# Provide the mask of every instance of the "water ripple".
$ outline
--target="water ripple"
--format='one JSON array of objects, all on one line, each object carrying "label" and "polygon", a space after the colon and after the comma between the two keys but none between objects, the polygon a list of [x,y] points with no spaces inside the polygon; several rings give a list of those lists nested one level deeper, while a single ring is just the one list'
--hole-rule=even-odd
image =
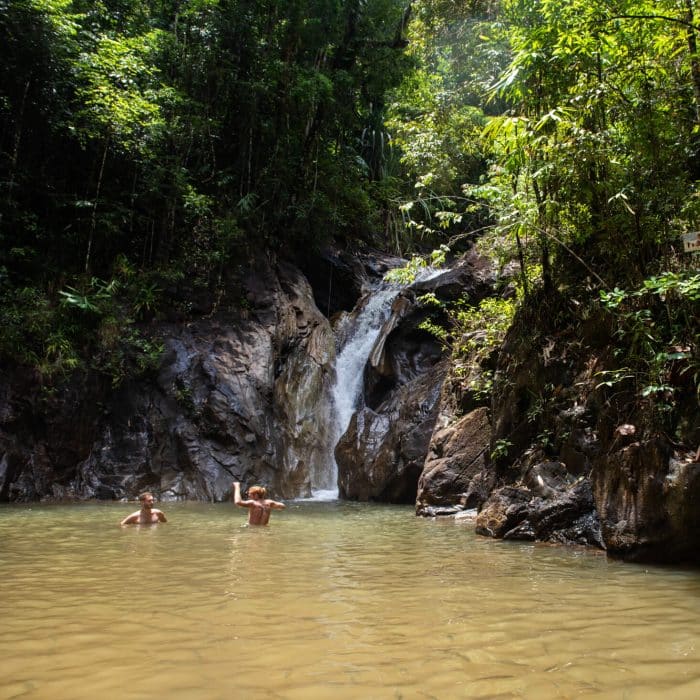
[{"label": "water ripple", "polygon": [[410,508],[338,503],[295,502],[274,517],[270,528],[243,528],[245,513],[228,505],[177,504],[165,507],[170,522],[150,528],[118,528],[117,523],[130,508],[114,504],[61,507],[5,507],[0,509],[0,600],[2,676],[0,698],[94,699],[159,697],[211,700],[230,698],[506,698],[696,698],[700,692],[700,652],[697,637],[700,620],[700,573],[681,569],[622,565],[590,550],[571,550],[530,543],[497,542],[475,536],[465,523],[415,519]]}]

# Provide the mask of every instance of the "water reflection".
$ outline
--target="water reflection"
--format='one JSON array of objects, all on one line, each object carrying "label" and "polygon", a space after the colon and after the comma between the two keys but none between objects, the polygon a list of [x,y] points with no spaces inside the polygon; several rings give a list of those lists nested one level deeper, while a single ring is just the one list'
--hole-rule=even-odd
[{"label": "water reflection", "polygon": [[4,627],[0,640],[0,698],[145,698],[152,693],[169,698],[408,698],[697,697],[700,692],[700,653],[697,640],[700,618],[700,573],[678,568],[644,567],[616,563],[595,552],[477,538],[470,524],[416,519],[409,508],[337,503],[292,502],[265,528],[244,527],[246,513],[229,505],[178,504],[167,507],[168,523],[146,528],[118,528],[127,507],[113,505],[5,507],[0,510],[0,618]]}]

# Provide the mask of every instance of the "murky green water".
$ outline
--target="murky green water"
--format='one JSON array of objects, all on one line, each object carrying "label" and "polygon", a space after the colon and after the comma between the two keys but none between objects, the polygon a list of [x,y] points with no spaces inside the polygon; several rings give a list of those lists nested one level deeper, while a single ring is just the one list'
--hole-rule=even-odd
[{"label": "murky green water", "polygon": [[475,536],[469,523],[415,519],[411,508],[300,502],[274,514],[269,528],[242,528],[247,513],[230,505],[178,504],[161,506],[171,522],[148,528],[120,528],[116,523],[134,507],[123,505],[0,507],[0,698],[44,698],[56,700],[159,698],[197,700],[241,698],[328,699],[363,698],[700,698],[700,571],[617,564],[594,552],[489,540]]}]

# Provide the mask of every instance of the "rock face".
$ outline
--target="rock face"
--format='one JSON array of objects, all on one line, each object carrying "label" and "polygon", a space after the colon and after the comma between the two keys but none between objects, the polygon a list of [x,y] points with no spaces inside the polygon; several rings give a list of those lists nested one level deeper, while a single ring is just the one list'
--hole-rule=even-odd
[{"label": "rock face", "polygon": [[402,259],[374,250],[366,250],[350,252],[331,247],[327,247],[319,252],[311,251],[297,253],[297,262],[312,287],[317,307],[330,319],[342,312],[351,312],[360,298],[369,291],[374,283],[381,279],[387,271],[404,263]]},{"label": "rock face", "polygon": [[443,301],[454,301],[458,299],[467,299],[471,304],[476,305],[483,299],[494,294],[494,286],[497,280],[497,275],[492,263],[487,259],[477,253],[474,249],[470,249],[448,269],[441,274],[431,278],[416,282],[410,287],[415,296],[431,292]]},{"label": "rock face", "polygon": [[700,463],[689,459],[679,460],[673,456],[670,445],[665,441],[657,438],[642,442],[635,441],[610,454],[607,459],[597,461],[593,473],[594,490],[600,513],[602,531],[607,550],[612,554],[634,560],[674,561],[682,559],[700,561],[700,513],[697,505],[700,501]]},{"label": "rock face", "polygon": [[329,318],[342,311],[348,312],[353,309],[357,301],[366,290],[369,282],[369,276],[358,255],[329,247],[314,255],[309,251],[308,256],[300,253],[298,262],[301,269],[312,287],[317,307]]},{"label": "rock face", "polygon": [[457,505],[460,509],[477,508],[487,499],[495,484],[495,474],[487,461],[491,434],[488,410],[482,406],[444,428],[436,430],[433,434],[424,467],[419,481],[416,502],[417,515],[437,515],[454,513]]},{"label": "rock face", "polygon": [[336,447],[335,453],[339,471],[339,494],[341,498],[366,501],[370,500],[397,503],[414,503],[416,487],[422,469],[436,417],[441,383],[446,368],[443,362],[423,374],[393,390],[376,410],[366,407],[355,413],[346,432]]},{"label": "rock face", "polygon": [[[615,556],[639,560],[700,561],[700,531],[693,507],[698,485],[692,450],[674,447],[659,426],[660,416],[654,413],[651,401],[640,400],[636,387],[619,382],[611,391],[599,377],[615,360],[609,356],[610,332],[605,317],[590,316],[582,325],[565,326],[547,334],[533,331],[527,339],[516,326],[500,353],[494,402],[494,440],[509,440],[508,454],[497,465],[500,482],[519,487],[525,482],[531,463],[544,459],[560,461],[568,481],[576,480],[592,494],[594,508],[589,515],[599,520],[600,546]],[[679,385],[675,394],[688,427],[679,424],[674,431],[691,445],[697,444],[700,409],[686,388]],[[561,540],[560,536],[537,534],[538,538]],[[580,510],[572,509],[570,522],[574,524]]]},{"label": "rock face", "polygon": [[55,493],[54,487],[57,482],[67,482],[74,476],[77,463],[84,459],[97,436],[96,418],[104,409],[101,403],[108,388],[97,376],[73,376],[58,395],[53,395],[43,388],[38,375],[19,371],[14,375],[8,372],[0,375],[0,483],[0,500],[7,501],[25,500],[32,501]]},{"label": "rock face", "polygon": [[[421,327],[430,318],[431,310],[420,304],[420,296],[429,292],[443,301],[452,301],[466,294],[474,304],[493,292],[494,273],[481,257],[470,251],[451,269],[424,281],[417,281],[399,295],[370,355],[364,381],[363,405],[353,417],[335,452],[339,475],[339,490],[341,498],[414,503],[418,489],[423,507],[445,504],[450,500],[449,489],[444,482],[458,472],[458,488],[466,494],[466,500],[471,503],[477,491],[487,494],[491,483],[479,473],[488,439],[484,413],[475,421],[473,430],[480,445],[474,450],[465,444],[473,435],[452,440],[443,459],[444,442],[451,442],[445,437],[438,438],[430,451],[433,456],[433,472],[420,483],[440,410],[442,385],[448,370],[443,354],[444,350],[434,336]],[[465,472],[452,452],[460,449],[474,461]],[[436,463],[441,460],[442,475]],[[471,475],[475,477],[470,491]]]},{"label": "rock face", "polygon": [[502,487],[494,491],[482,507],[477,517],[476,526],[477,533],[505,539],[535,540],[604,547],[590,483],[587,479],[572,480],[564,464],[557,462],[543,462],[535,465],[529,470],[521,487]]},{"label": "rock face", "polygon": [[[519,318],[498,352],[483,361],[495,372],[490,404],[450,372],[442,345],[424,327],[433,312],[419,300],[428,291],[446,303],[467,294],[471,304],[494,292],[494,273],[475,253],[469,253],[450,271],[410,286],[397,297],[365,364],[360,404],[335,449],[341,498],[415,503],[418,515],[437,516],[477,509],[476,530],[485,536],[592,545],[625,559],[700,562],[700,407],[688,374],[669,364],[664,382],[672,387],[676,423],[659,428],[662,418],[652,400],[640,401],[638,388],[618,381],[609,389],[600,374],[616,366],[609,349],[612,330],[596,313],[574,321],[567,300],[543,300],[541,318]],[[335,438],[326,413],[336,350],[348,326],[338,321],[335,338],[328,319],[316,306],[325,297],[328,314],[347,318],[356,298],[395,261],[377,254],[353,257],[328,252],[310,284],[297,266],[260,259],[238,280],[245,304],[215,315],[203,309],[198,321],[161,324],[151,329],[166,347],[159,370],[151,377],[113,389],[104,375],[78,372],[59,387],[45,387],[38,376],[17,368],[0,370],[0,501],[133,498],[147,488],[163,499],[221,500],[229,497],[231,480],[264,483],[279,498],[306,496],[327,468]]]},{"label": "rock face", "polygon": [[[498,355],[491,405],[491,439],[483,462],[471,456],[487,438],[473,427],[481,422],[479,407],[459,419],[454,410],[471,404],[444,391],[440,420],[444,427],[436,431],[420,483],[416,508],[420,515],[450,514],[471,506],[478,508],[476,532],[492,537],[593,545],[623,559],[643,561],[700,562],[700,465],[695,447],[700,439],[700,407],[690,388],[678,381],[674,391],[678,421],[674,429],[659,430],[660,417],[649,400],[641,402],[636,388],[619,381],[611,391],[599,376],[615,362],[609,355],[610,330],[603,317],[590,316],[582,322],[556,327],[550,320],[556,316],[551,309],[548,317],[522,320],[511,329]],[[666,435],[672,433],[678,437],[675,446]],[[673,383],[672,366],[667,381]],[[568,317],[561,309],[559,319]]]},{"label": "rock face", "polygon": [[434,336],[418,327],[425,316],[411,291],[399,295],[393,303],[391,313],[381,329],[372,349],[365,370],[361,404],[335,449],[340,497],[355,500],[370,500],[409,503],[414,501],[417,481],[422,468],[435,420],[442,380],[446,367],[441,361],[443,351]]},{"label": "rock face", "polygon": [[[0,500],[129,498],[148,488],[162,499],[220,500],[228,497],[232,479],[267,484],[278,497],[306,496],[328,464],[333,446],[325,409],[329,385],[334,379],[335,342],[328,319],[317,308],[316,300],[329,299],[328,314],[345,310],[398,260],[371,251],[353,257],[327,251],[320,267],[309,266],[312,286],[296,266],[259,259],[238,282],[244,298],[244,308],[214,315],[207,310],[207,299],[200,298],[201,316],[192,322],[162,323],[150,329],[165,347],[159,371],[149,378],[124,384],[115,390],[96,372],[75,377],[47,400],[40,402],[40,386],[21,372],[2,381],[0,400]],[[366,371],[362,404],[338,450],[340,494],[344,497],[412,503],[436,418],[440,389],[446,368],[440,343],[419,325],[429,314],[417,301],[417,295],[429,290],[446,299],[454,298],[462,284],[483,287],[475,259],[401,294],[373,349]]]},{"label": "rock face", "polygon": [[83,386],[70,387],[54,400],[57,414],[43,413],[40,404],[26,405],[19,399],[21,388],[4,382],[0,430],[0,497],[5,500],[132,497],[144,489],[154,490],[162,499],[220,500],[228,497],[232,480],[266,483],[279,498],[308,494],[315,470],[322,468],[330,449],[323,421],[319,419],[318,405],[332,374],[334,339],[327,319],[316,308],[310,286],[296,267],[259,262],[244,281],[248,311],[236,319],[203,319],[192,323],[163,326],[159,331],[166,348],[159,373],[153,381],[125,385],[114,393],[91,376]]}]

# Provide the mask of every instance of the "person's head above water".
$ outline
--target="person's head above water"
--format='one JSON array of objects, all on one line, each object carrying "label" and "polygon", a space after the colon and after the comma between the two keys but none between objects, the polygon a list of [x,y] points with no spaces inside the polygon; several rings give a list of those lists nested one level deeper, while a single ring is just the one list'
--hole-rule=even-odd
[{"label": "person's head above water", "polygon": [[160,522],[167,522],[167,519],[163,512],[153,507],[155,500],[152,492],[145,492],[138,496],[141,506],[140,510],[133,513],[128,516],[121,521],[121,525],[138,524],[148,524]]},{"label": "person's head above water", "polygon": [[285,507],[284,503],[279,502],[266,498],[267,491],[266,488],[258,485],[253,486],[248,489],[248,500],[244,500],[241,496],[240,486],[240,482],[234,481],[232,485],[232,496],[234,503],[238,506],[249,508],[248,525],[267,525],[270,517],[271,510],[284,509]]}]

